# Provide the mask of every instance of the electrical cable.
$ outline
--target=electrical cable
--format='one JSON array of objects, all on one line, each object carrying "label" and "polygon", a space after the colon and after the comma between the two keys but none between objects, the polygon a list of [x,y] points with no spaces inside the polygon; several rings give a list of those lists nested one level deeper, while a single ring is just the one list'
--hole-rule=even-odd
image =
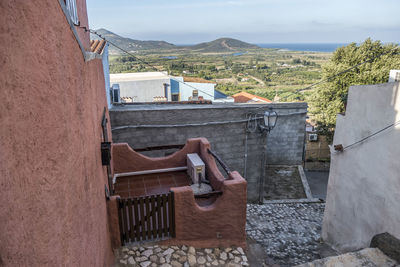
[{"label": "electrical cable", "polygon": [[[226,121],[215,121],[200,123],[175,124],[159,124],[147,125],[143,124],[133,125],[128,125],[115,127],[110,130],[114,131],[127,129],[134,128],[132,129],[143,128],[169,128],[190,127],[206,126],[211,125],[231,124],[238,123],[249,122],[249,118],[245,118],[247,119],[236,120]],[[291,113],[279,115],[279,117],[286,116],[299,115],[306,114],[306,112],[293,112],[295,113]],[[263,119],[264,117],[257,114],[255,114],[255,116],[251,119],[255,121],[259,119]],[[253,126],[256,130],[257,128],[257,121],[255,126]]]},{"label": "electrical cable", "polygon": [[[148,66],[152,69],[163,74],[172,79],[178,82],[201,92],[205,94],[214,98],[214,96],[202,90],[184,82],[177,79],[167,74],[164,74],[161,70],[142,59],[125,50],[96,32],[83,26],[78,26],[89,32],[96,35],[105,41],[106,41],[118,49],[131,56],[142,63]],[[296,90],[288,95],[283,97],[287,99],[290,96],[302,91],[308,90],[312,88],[317,85],[327,82],[334,78],[350,71],[360,66],[370,62],[382,56],[390,53],[399,48],[396,47],[390,51],[379,54],[369,59],[359,63],[347,69],[329,77],[321,80],[306,87]],[[394,54],[399,54],[398,52]]]},{"label": "electrical cable", "polygon": [[[369,59],[359,63],[349,68],[329,77],[321,80],[321,81],[312,84],[304,88],[298,89],[291,93],[291,94],[284,96],[286,99],[290,96],[302,91],[308,90],[317,85],[330,81],[331,79],[341,75],[350,71],[360,66],[370,62],[382,56],[390,53],[400,48],[396,47],[391,50],[377,55]],[[81,28],[85,29],[85,31],[89,31],[91,33],[96,35],[105,41],[106,41],[115,47],[119,49],[125,53],[129,55],[158,72],[162,72],[162,70],[160,70],[156,67],[132,54],[124,49],[115,44],[96,32],[90,29],[88,29],[84,26],[78,26]],[[175,78],[168,75],[168,74],[164,74],[167,76],[182,84],[184,84],[194,89],[199,91],[212,97],[214,97],[214,96],[197,88]],[[398,54],[400,53],[396,53],[394,55]]]},{"label": "electrical cable", "polygon": [[[248,113],[247,115],[246,113],[247,121],[247,122],[245,130],[245,146],[244,165],[244,177],[246,180],[247,174],[247,167],[248,149],[248,137],[249,133],[255,133],[257,129],[257,114],[253,113]],[[251,122],[253,119],[253,123]],[[258,117],[261,118],[263,117]]]},{"label": "electrical cable", "polygon": [[[252,133],[256,132],[257,128],[257,121],[255,120],[260,119],[264,117],[258,117],[257,119],[257,114],[253,113],[249,113],[251,114],[247,114],[248,119],[247,120],[247,126],[246,128],[247,132]],[[253,124],[252,122],[253,120]]]},{"label": "electrical cable", "polygon": [[366,137],[362,138],[362,139],[344,147],[343,146],[343,150],[347,150],[352,147],[358,144],[363,142],[368,139],[371,138],[376,135],[384,131],[388,130],[388,129],[396,126],[400,124],[400,120],[389,125],[374,133]]},{"label": "electrical cable", "polygon": [[90,33],[94,34],[99,37],[105,41],[109,43],[118,49],[131,56],[142,63],[148,66],[152,69],[163,74],[164,75],[172,79],[177,82],[185,85],[201,92],[205,94],[214,98],[215,96],[208,93],[202,90],[184,82],[177,79],[176,78],[164,73],[156,67],[129,52],[122,48],[117,45],[104,37],[100,34],[97,33],[97,32],[90,29],[88,29],[84,26],[78,26],[81,28],[85,29],[85,31],[89,31]]}]

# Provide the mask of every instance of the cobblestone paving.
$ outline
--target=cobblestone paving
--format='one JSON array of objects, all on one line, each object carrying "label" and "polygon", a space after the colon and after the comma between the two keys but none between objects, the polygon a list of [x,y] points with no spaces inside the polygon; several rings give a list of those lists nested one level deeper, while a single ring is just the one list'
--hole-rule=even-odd
[{"label": "cobblestone paving", "polygon": [[289,204],[266,204],[262,205],[252,204],[248,204],[247,209],[247,220],[246,229],[248,237],[254,240],[264,248],[268,256],[276,264],[283,266],[291,266],[315,260],[320,258],[318,252],[320,235],[325,204],[319,203],[291,203]]},{"label": "cobblestone paving", "polygon": [[182,246],[160,246],[156,245],[152,246],[148,245],[144,245],[140,246],[129,246],[123,247],[119,250],[115,266],[155,267],[159,266],[164,267],[187,267],[191,266],[202,267],[219,266],[234,267],[249,266],[245,251],[241,248],[231,248],[195,249],[194,247]]}]

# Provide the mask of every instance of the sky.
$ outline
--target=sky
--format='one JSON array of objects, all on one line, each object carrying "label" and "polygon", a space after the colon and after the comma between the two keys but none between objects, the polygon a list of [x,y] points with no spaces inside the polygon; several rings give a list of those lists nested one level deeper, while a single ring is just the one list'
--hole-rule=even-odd
[{"label": "sky", "polygon": [[363,42],[367,37],[385,42],[400,42],[400,0],[200,0],[194,1],[172,0],[87,0],[90,29],[104,28],[122,36],[140,40],[162,40],[176,44],[192,44],[209,41],[222,37],[236,38],[251,43],[336,43]]}]

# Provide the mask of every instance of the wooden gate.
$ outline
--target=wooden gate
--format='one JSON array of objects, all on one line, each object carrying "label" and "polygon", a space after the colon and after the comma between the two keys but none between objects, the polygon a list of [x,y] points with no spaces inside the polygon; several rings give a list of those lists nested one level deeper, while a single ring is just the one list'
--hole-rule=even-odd
[{"label": "wooden gate", "polygon": [[118,199],[119,205],[118,213],[119,219],[119,225],[122,245],[131,242],[165,238],[171,237],[175,237],[175,228],[174,201],[173,192],[169,192],[168,194],[155,195],[143,197],[122,199]]}]

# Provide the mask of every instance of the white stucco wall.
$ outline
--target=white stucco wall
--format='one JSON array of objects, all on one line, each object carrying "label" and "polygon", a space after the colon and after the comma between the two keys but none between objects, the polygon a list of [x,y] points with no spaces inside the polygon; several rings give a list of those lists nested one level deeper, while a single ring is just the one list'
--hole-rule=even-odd
[{"label": "white stucco wall", "polygon": [[193,93],[194,88],[198,89],[198,95],[203,97],[206,100],[214,100],[214,92],[215,84],[209,83],[201,83],[185,82],[185,84],[181,83],[180,84],[180,100],[183,101],[188,101],[189,97],[192,96],[192,91]]},{"label": "white stucco wall", "polygon": [[159,73],[153,72],[155,73],[133,73],[111,74],[110,79],[111,84],[119,84],[120,88],[120,97],[132,97],[134,100],[134,102],[153,102],[153,98],[157,96],[165,96],[164,83],[168,84],[168,101],[170,101],[171,97],[170,78],[166,75]]},{"label": "white stucco wall", "polygon": [[[326,207],[323,224],[322,236],[325,241],[340,251],[349,251],[369,246],[371,238],[377,233],[388,232],[400,239],[400,125],[397,125],[343,152],[332,153]],[[333,144],[349,145],[391,124],[400,120],[400,89],[399,82],[385,84],[350,87],[346,115],[338,115],[336,129]]]}]

